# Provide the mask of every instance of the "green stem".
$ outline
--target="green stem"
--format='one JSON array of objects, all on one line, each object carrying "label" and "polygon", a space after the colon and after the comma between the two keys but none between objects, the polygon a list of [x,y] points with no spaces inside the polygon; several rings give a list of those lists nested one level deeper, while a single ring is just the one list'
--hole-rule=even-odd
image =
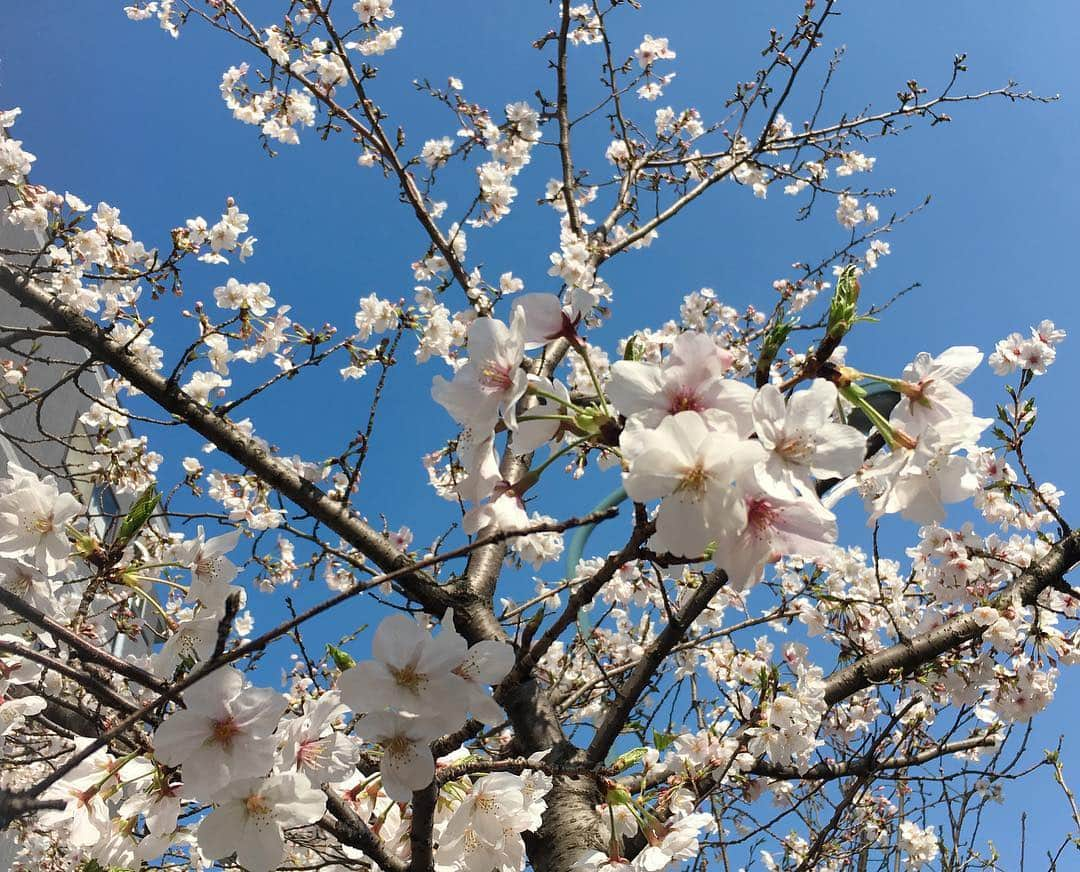
[{"label": "green stem", "polygon": [[877,429],[891,449],[895,450],[900,444],[896,437],[895,431],[886,419],[862,396],[850,385],[839,388],[839,393],[851,403],[861,409],[873,426]]},{"label": "green stem", "polygon": [[572,402],[567,398],[561,397],[555,394],[536,387],[535,385],[530,385],[529,392],[535,395],[552,401],[559,405],[580,413],[584,411],[583,409]]},{"label": "green stem", "polygon": [[528,478],[537,478],[556,460],[587,442],[592,437],[587,435],[572,442],[553,454],[538,467],[529,471]]},{"label": "green stem", "polygon": [[865,379],[878,382],[883,383],[895,390],[902,392],[902,386],[907,383],[902,379],[896,378],[860,371],[858,371],[858,378]]},{"label": "green stem", "polygon": [[550,415],[521,415],[516,419],[520,422],[525,421],[533,421],[548,420],[572,422],[576,420],[573,416],[565,415],[552,414]]},{"label": "green stem", "polygon": [[578,340],[570,344],[582,359],[595,389],[603,412],[609,417],[611,416],[599,379],[595,372],[588,353],[587,349],[582,342]]},{"label": "green stem", "polygon": [[[130,577],[153,584],[160,584],[180,591],[187,595],[189,588],[177,582],[157,577],[138,574]],[[141,570],[146,567],[140,567]]]},{"label": "green stem", "polygon": [[143,598],[145,602],[149,605],[160,615],[167,626],[175,627],[176,623],[175,619],[169,616],[155,598],[150,594],[144,591],[135,584],[125,584],[129,589]]},{"label": "green stem", "polygon": [[108,769],[106,774],[97,782],[93,784],[87,793],[87,797],[95,796],[101,789],[106,784],[115,777],[121,768],[133,759],[141,754],[139,751],[133,751],[115,761]]}]

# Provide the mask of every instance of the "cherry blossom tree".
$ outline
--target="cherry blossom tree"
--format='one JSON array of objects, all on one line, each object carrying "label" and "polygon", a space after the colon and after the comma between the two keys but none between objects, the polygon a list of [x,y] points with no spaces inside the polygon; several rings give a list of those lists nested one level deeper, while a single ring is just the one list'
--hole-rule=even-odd
[{"label": "cherry blossom tree", "polygon": [[[196,27],[216,32],[237,57],[221,78],[220,99],[269,153],[343,139],[359,169],[385,177],[386,209],[407,209],[426,239],[412,263],[412,299],[389,290],[399,279],[370,274],[352,324],[302,324],[290,309],[291,290],[230,275],[235,260],[258,262],[256,223],[230,196],[216,219],[183,216],[139,242],[117,208],[39,185],[32,145],[17,139],[19,108],[0,112],[1,219],[27,243],[0,251],[0,288],[28,317],[2,329],[3,415],[36,414],[35,437],[18,439],[0,486],[0,785],[0,819],[21,845],[17,869],[380,869],[386,872],[656,872],[689,868],[792,870],[1005,869],[979,832],[983,813],[1012,779],[1047,766],[1072,804],[1059,755],[1028,755],[1026,725],[1053,700],[1059,669],[1077,659],[1079,595],[1065,579],[1080,553],[1057,490],[1024,457],[1038,414],[1033,393],[1066,335],[1049,320],[1007,335],[994,349],[910,347],[911,365],[897,373],[846,355],[845,336],[889,315],[890,294],[873,275],[904,215],[881,216],[882,192],[867,185],[875,142],[979,100],[1045,101],[1014,85],[964,92],[965,57],[955,56],[936,90],[909,81],[880,108],[787,118],[797,95],[823,98],[840,62],[828,53],[835,0],[808,0],[764,39],[759,68],[732,86],[719,115],[668,105],[679,48],[663,35],[619,45],[611,22],[634,23],[635,0],[555,1],[550,32],[507,34],[550,60],[550,79],[496,107],[477,105],[457,77],[416,87],[445,113],[447,133],[416,145],[380,94],[379,56],[408,52],[408,22],[421,6],[390,1],[141,0],[123,9],[132,21],[156,22],[174,40]],[[706,291],[666,289],[681,317],[606,343],[592,337],[614,310],[630,310],[642,288],[609,286],[604,267],[616,257],[643,257],[658,233],[677,233],[684,208],[703,196],[791,198],[793,216],[828,222],[838,244],[741,312]],[[332,457],[306,456],[304,445],[275,446],[273,417],[247,418],[248,403],[300,380],[351,400],[355,379],[373,386],[365,426]],[[537,199],[555,215],[536,255],[551,265],[546,286],[527,289],[512,265],[470,262],[468,244]],[[397,366],[431,370],[422,414],[455,430],[424,457],[401,456],[379,410]],[[364,489],[365,463],[426,468],[433,500],[421,508]],[[209,449],[176,459],[185,477],[170,480],[154,442],[168,428]],[[67,433],[40,423],[72,388],[86,403]],[[569,74],[571,57],[600,73],[601,100],[579,100]],[[442,200],[442,174],[460,165],[476,176],[471,199]],[[966,394],[965,379],[984,365],[1002,378],[999,402]],[[882,555],[877,530],[887,520],[910,537],[904,554]],[[586,128],[604,130],[611,143],[597,155],[572,146]],[[555,488],[582,493],[574,516],[551,515]],[[417,524],[443,523],[447,533],[427,544],[413,542]],[[546,163],[553,178],[537,191],[521,171]],[[612,494],[594,509],[586,486],[600,481]],[[1071,833],[1052,862],[1076,863]],[[147,641],[118,654],[117,638]]]}]

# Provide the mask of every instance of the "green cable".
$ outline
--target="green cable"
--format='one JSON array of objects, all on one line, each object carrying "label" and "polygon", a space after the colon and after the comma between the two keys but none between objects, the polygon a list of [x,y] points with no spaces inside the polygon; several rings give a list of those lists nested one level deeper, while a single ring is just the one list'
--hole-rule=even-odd
[{"label": "green cable", "polygon": [[[571,580],[575,569],[582,557],[586,545],[592,533],[598,525],[598,521],[576,529],[566,553],[566,578]],[[593,509],[594,514],[619,505],[628,498],[627,492],[621,485]],[[593,627],[586,621],[584,609],[579,609],[576,620],[582,642],[585,646],[589,647]]]},{"label": "green cable", "polygon": [[[568,579],[572,577],[575,568],[580,561],[589,538],[600,522],[594,522],[578,528],[571,539],[569,547],[567,551],[565,565],[565,574]],[[614,507],[620,504],[628,498],[627,492],[620,486],[595,507],[590,514],[598,513]]]}]

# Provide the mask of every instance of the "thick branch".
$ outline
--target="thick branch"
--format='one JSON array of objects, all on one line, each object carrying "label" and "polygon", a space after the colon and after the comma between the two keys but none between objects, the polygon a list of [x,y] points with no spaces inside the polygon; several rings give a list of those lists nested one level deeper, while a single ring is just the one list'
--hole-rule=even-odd
[{"label": "thick branch", "polygon": [[127,714],[136,711],[136,706],[118,695],[114,690],[98,680],[87,671],[76,669],[67,664],[34,650],[19,644],[0,640],[0,652],[15,655],[35,662],[48,669],[56,672],[79,684],[101,702]]},{"label": "thick branch", "polygon": [[523,652],[514,668],[504,680],[499,692],[505,692],[527,676],[551,646],[577,619],[579,611],[590,603],[604,586],[609,582],[620,567],[637,556],[642,545],[656,531],[653,521],[641,526],[635,527],[630,539],[619,552],[611,554],[597,572],[571,592],[564,610],[543,635],[527,652]]},{"label": "thick branch", "polygon": [[[935,629],[859,659],[848,666],[836,671],[826,679],[824,697],[827,704],[833,705],[874,684],[889,680],[893,676],[908,674],[943,654],[979,637],[985,628],[968,612],[951,618]],[[1016,595],[1024,605],[1033,605],[1043,590],[1060,583],[1064,576],[1080,559],[1080,534],[1070,533],[1054,545],[1045,556],[1028,567],[1000,597],[1006,602]]]},{"label": "thick branch", "polygon": [[63,809],[67,803],[63,800],[58,799],[48,800],[41,800],[31,799],[0,789],[0,829],[6,828],[11,822],[24,815],[42,810],[50,810]]},{"label": "thick branch", "polygon": [[37,628],[48,632],[71,647],[81,659],[98,663],[112,671],[142,686],[160,692],[164,690],[166,685],[155,676],[131,663],[116,657],[63,626],[26,602],[16,594],[0,586],[0,603]]},{"label": "thick branch", "polygon": [[411,855],[410,872],[434,872],[434,818],[439,796],[439,782],[436,780],[421,790],[413,792],[412,817],[410,832],[410,843]]},{"label": "thick branch", "polygon": [[319,821],[319,826],[337,838],[341,843],[360,850],[380,868],[386,872],[406,872],[408,867],[401,860],[387,852],[385,846],[379,838],[345,801],[330,789],[326,787],[327,809],[331,813]]},{"label": "thick branch", "polygon": [[727,581],[727,575],[721,568],[703,577],[701,584],[678,613],[672,615],[666,627],[648,648],[627,680],[618,690],[614,705],[607,710],[586,753],[586,762],[593,764],[601,762],[606,756],[620,733],[641,695],[654,679],[660,666],[675,647],[682,640],[694,621],[708,606],[713,597]]},{"label": "thick branch", "polygon": [[[394,548],[387,539],[351,513],[348,508],[299,475],[291,466],[274,457],[229,421],[197,402],[128,352],[124,345],[115,341],[98,325],[6,268],[0,267],[0,289],[43,318],[112,369],[164,409],[171,413],[291,501],[346,540],[386,572],[409,566],[410,560]],[[407,594],[422,605],[440,613],[446,608],[446,596],[427,574],[416,572],[399,577],[398,582]]]}]

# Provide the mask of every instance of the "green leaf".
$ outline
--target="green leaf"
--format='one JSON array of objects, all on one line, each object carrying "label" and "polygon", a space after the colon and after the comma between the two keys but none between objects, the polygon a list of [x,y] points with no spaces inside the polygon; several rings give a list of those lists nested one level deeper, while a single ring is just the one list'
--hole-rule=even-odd
[{"label": "green leaf", "polygon": [[772,365],[787,339],[797,320],[785,320],[774,324],[763,336],[760,352],[756,368],[759,383],[763,383],[767,378]]},{"label": "green leaf", "polygon": [[837,282],[836,289],[830,304],[826,335],[836,340],[841,338],[855,325],[857,318],[857,306],[860,290],[860,286],[856,272],[856,267],[852,264],[845,268]]},{"label": "green leaf", "polygon": [[346,671],[356,665],[356,661],[345,651],[327,643],[326,647],[327,653],[331,658],[338,669],[342,671]]},{"label": "green leaf", "polygon": [[643,759],[648,752],[648,748],[644,747],[637,747],[626,752],[619,756],[614,762],[612,766],[613,772],[620,772],[635,765]]},{"label": "green leaf", "polygon": [[656,750],[662,752],[672,745],[675,739],[673,734],[657,732],[654,728],[653,735],[653,742]]},{"label": "green leaf", "polygon": [[121,549],[127,546],[151,518],[157,508],[161,496],[154,485],[150,485],[136,500],[123,519],[114,544]]}]

